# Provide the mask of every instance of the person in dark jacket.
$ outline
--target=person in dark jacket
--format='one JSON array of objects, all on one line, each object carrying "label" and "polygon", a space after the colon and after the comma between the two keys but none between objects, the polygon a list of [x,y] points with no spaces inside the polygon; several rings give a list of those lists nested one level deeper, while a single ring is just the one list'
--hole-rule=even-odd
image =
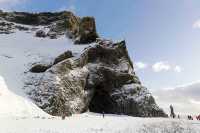
[{"label": "person in dark jacket", "polygon": [[174,112],[174,109],[172,105],[170,105],[170,117],[175,118],[176,116]]}]

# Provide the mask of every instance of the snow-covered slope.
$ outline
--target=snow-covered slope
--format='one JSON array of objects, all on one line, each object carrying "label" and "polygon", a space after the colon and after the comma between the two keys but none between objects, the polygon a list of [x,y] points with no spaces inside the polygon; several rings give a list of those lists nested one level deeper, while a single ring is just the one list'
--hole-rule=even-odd
[{"label": "snow-covered slope", "polygon": [[[40,109],[31,101],[27,98],[23,90],[25,72],[29,70],[32,64],[36,62],[40,62],[47,63],[52,61],[52,58],[54,58],[60,54],[67,50],[72,50],[78,52],[86,46],[74,45],[73,46],[72,42],[63,36],[58,39],[51,39],[45,38],[47,39],[35,38],[35,31],[28,31],[30,32],[14,30],[15,33],[9,34],[1,34],[0,37],[0,117],[11,116],[27,116],[48,115]],[[29,27],[30,28],[44,28],[42,27]]]},{"label": "snow-covered slope", "polygon": [[58,118],[47,119],[43,118],[43,119],[39,118],[29,119],[23,118],[25,119],[0,119],[0,124],[1,126],[0,131],[2,133],[199,133],[200,129],[200,123],[196,121],[176,120],[160,118],[137,118],[125,116],[106,115],[103,119],[102,115],[90,113],[80,115],[75,115],[65,119],[67,120],[62,120]]}]

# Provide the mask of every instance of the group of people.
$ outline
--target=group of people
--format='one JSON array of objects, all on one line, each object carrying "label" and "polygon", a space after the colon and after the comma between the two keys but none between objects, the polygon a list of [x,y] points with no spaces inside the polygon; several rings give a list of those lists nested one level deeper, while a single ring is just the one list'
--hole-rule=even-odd
[{"label": "group of people", "polygon": [[190,115],[188,115],[188,120],[193,120],[193,117]]},{"label": "group of people", "polygon": [[[195,117],[191,116],[192,115],[187,115],[187,119],[190,120],[194,120]],[[171,118],[176,118],[181,119],[180,115],[177,115],[177,118],[176,115],[170,115]],[[196,120],[200,120],[200,115],[198,116],[196,116]]]},{"label": "group of people", "polygon": [[195,117],[190,116],[192,115],[188,115],[188,120],[194,120],[194,118],[197,118],[195,119],[199,121],[200,119],[200,115],[199,115]]},{"label": "group of people", "polygon": [[199,120],[200,120],[200,115],[196,116],[196,119]]},{"label": "group of people", "polygon": [[[172,118],[176,118],[176,116],[174,112],[174,109],[172,105],[170,105],[170,117]],[[189,120],[194,120],[195,117],[191,116],[193,115],[188,115],[187,118]],[[196,115],[196,120],[200,120],[200,115],[198,115],[197,117]],[[180,115],[178,115],[177,118],[180,119]]]}]

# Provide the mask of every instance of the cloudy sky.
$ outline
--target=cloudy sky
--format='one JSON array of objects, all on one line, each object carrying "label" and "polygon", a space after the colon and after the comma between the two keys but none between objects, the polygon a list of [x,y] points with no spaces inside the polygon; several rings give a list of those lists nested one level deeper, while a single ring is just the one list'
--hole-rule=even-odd
[{"label": "cloudy sky", "polygon": [[28,0],[0,0],[0,8],[9,11],[13,10],[22,11],[38,12],[41,11],[53,11],[70,10],[81,16],[95,16],[97,23],[98,32],[104,37],[116,40],[126,39],[130,55],[134,62],[136,71],[144,85],[148,87],[155,96],[159,104],[168,111],[169,104],[173,104],[178,113],[200,113],[200,62],[198,58],[200,55],[200,0],[97,0]]}]

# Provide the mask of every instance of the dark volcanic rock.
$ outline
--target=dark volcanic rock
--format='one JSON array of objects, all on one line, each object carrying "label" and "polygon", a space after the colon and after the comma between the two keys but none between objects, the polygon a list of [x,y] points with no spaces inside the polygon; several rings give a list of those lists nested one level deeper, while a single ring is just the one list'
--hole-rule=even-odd
[{"label": "dark volcanic rock", "polygon": [[99,113],[106,112],[104,113],[123,114],[133,116],[138,116],[145,117],[152,116],[156,117],[160,116],[165,117],[166,115],[163,110],[158,107],[154,99],[150,93],[146,88],[142,86],[140,80],[136,75],[131,61],[128,55],[127,49],[124,41],[119,43],[114,43],[103,41],[99,41],[95,46],[89,47],[82,54],[79,58],[70,58],[63,60],[55,65],[48,69],[38,81],[39,83],[36,82],[37,80],[32,81],[32,83],[27,83],[36,86],[29,94],[39,107],[40,107],[45,111],[53,115],[67,115],[75,113],[80,113],[84,112],[88,110]]},{"label": "dark volcanic rock", "polygon": [[46,33],[42,30],[40,30],[36,32],[36,37],[40,37],[45,38],[46,37]]},{"label": "dark volcanic rock", "polygon": [[73,57],[73,55],[71,51],[67,51],[57,57],[54,61],[53,65],[54,63],[54,65],[60,62],[69,58]]},{"label": "dark volcanic rock", "polygon": [[37,64],[33,66],[30,70],[30,72],[35,73],[41,73],[46,71],[50,66],[45,65],[41,64]]},{"label": "dark volcanic rock", "polygon": [[14,30],[17,29],[21,31],[27,31],[30,29],[24,26],[16,25],[13,23],[12,22],[0,21],[0,34],[9,34],[14,33]]},{"label": "dark volcanic rock", "polygon": [[0,22],[0,34],[8,34],[13,33],[13,30],[14,28],[12,23]]},{"label": "dark volcanic rock", "polygon": [[49,31],[47,34],[47,36],[51,39],[57,39],[57,33],[55,32]]}]

